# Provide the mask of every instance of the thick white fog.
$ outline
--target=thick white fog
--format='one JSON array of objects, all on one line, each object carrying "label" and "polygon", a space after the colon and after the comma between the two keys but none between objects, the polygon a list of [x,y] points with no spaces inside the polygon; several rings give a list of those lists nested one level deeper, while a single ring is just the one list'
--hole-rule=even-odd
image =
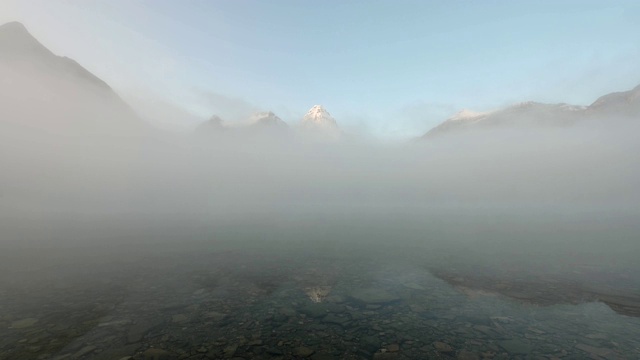
[{"label": "thick white fog", "polygon": [[[372,246],[378,244],[402,246],[463,243],[473,249],[500,249],[491,240],[511,244],[524,254],[532,243],[539,247],[571,241],[570,250],[581,237],[591,253],[620,250],[623,246],[610,246],[613,241],[632,247],[638,216],[640,168],[637,116],[627,114],[635,105],[635,91],[610,95],[583,112],[587,115],[564,121],[565,107],[556,113],[543,106],[543,112],[524,113],[529,107],[512,107],[484,121],[492,126],[478,126],[394,143],[339,130],[330,115],[332,129],[283,123],[274,113],[260,113],[253,124],[229,126],[217,117],[189,132],[162,131],[140,117],[109,86],[67,58],[57,57],[25,34],[19,25],[12,30],[20,46],[3,60],[1,69],[0,144],[0,217],[3,244],[81,244],[89,247],[115,241],[131,244],[159,241],[181,245],[190,240],[237,238],[251,242],[285,239],[304,243],[335,242]],[[529,119],[521,126],[518,115]],[[535,115],[546,121],[536,124]],[[479,238],[488,241],[479,247]]]},{"label": "thick white fog", "polygon": [[[41,219],[117,218],[144,227],[169,221],[208,222],[250,220],[254,215],[283,219],[309,212],[328,215],[349,211],[358,216],[375,215],[424,214],[455,209],[479,212],[506,211],[514,215],[521,211],[554,212],[581,212],[637,214],[639,171],[637,128],[635,124],[612,124],[603,119],[569,128],[496,130],[389,145],[374,140],[312,141],[293,136],[271,138],[267,133],[225,137],[153,132],[122,136],[48,134],[38,129],[16,129],[2,133],[2,218],[14,222]],[[48,113],[41,113],[36,117],[46,119]]]},{"label": "thick white fog", "polygon": [[[315,107],[308,113],[329,124],[328,128],[314,120],[286,125],[276,114],[266,112],[255,115],[248,126],[231,126],[217,117],[188,133],[161,130],[144,120],[105,83],[73,60],[53,54],[28,33],[19,22],[3,25],[0,39],[5,50],[0,57],[0,182],[3,229],[38,229],[49,220],[72,227],[79,222],[109,219],[143,229],[180,223],[214,226],[226,222],[249,222],[265,218],[293,226],[303,214],[320,223],[324,217],[381,217],[390,221],[408,216],[418,218],[417,226],[426,226],[432,216],[505,213],[514,216],[531,214],[593,214],[632,217],[638,215],[640,169],[639,158],[637,89],[603,96],[588,107],[524,103],[468,120],[448,120],[419,139],[391,143],[338,129],[339,124],[321,107]],[[3,242],[18,240],[19,236],[7,230],[3,231]],[[454,226],[466,227],[464,221]],[[96,229],[93,238],[102,234]]]}]

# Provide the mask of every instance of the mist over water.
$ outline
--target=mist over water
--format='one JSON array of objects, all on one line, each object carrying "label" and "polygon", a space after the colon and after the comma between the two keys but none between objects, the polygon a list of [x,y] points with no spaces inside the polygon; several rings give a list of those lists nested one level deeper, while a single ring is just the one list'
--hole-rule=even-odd
[{"label": "mist over water", "polygon": [[[462,130],[408,141],[391,142],[340,131],[333,117],[329,134],[313,127],[285,123],[271,112],[260,113],[256,123],[228,126],[221,120],[190,132],[162,131],[147,123],[106,84],[72,60],[55,55],[35,41],[20,24],[0,26],[0,55],[0,359],[332,359],[632,359],[640,357],[640,240],[640,166],[637,113],[632,112],[637,91],[610,94],[593,104],[618,110],[598,112],[583,106],[569,118],[545,113],[567,105],[542,105],[543,111],[518,118],[518,106],[493,115],[500,127],[463,123]],[[521,126],[502,126],[503,119],[532,122]],[[329,116],[323,108],[315,105],[310,112]],[[555,126],[535,124],[539,117]]]},{"label": "mist over water", "polygon": [[[14,343],[22,337],[47,339],[42,326],[58,340],[31,349],[54,357],[70,353],[73,358],[152,358],[148,348],[162,349],[160,355],[181,358],[194,351],[203,358],[274,358],[299,358],[308,352],[338,358],[445,356],[488,353],[504,358],[534,354],[579,354],[598,352],[631,358],[637,354],[638,319],[615,298],[612,307],[603,302],[609,296],[637,296],[640,271],[638,264],[638,149],[634,125],[609,130],[594,126],[538,131],[511,130],[440,139],[426,143],[381,144],[371,141],[310,142],[294,136],[276,140],[259,136],[231,140],[172,134],[113,137],[52,136],[19,131],[2,138],[2,255],[3,351],[12,358],[30,358],[29,348]],[[616,334],[617,348],[608,346],[609,334]],[[71,313],[76,315],[60,326],[61,316]]]}]

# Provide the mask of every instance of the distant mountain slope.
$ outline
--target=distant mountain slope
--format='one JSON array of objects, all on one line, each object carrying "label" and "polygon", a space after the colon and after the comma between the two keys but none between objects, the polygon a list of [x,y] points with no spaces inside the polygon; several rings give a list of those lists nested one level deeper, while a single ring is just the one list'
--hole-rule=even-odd
[{"label": "distant mountain slope", "polygon": [[596,115],[616,115],[626,117],[640,117],[640,84],[631,90],[622,92],[616,92],[605,95],[599,98],[586,109],[588,113]]},{"label": "distant mountain slope", "polygon": [[533,102],[526,102],[514,105],[506,108],[488,112],[480,113],[464,110],[458,113],[427,132],[422,138],[430,138],[441,135],[464,132],[481,129],[525,127],[548,127],[569,126],[577,122],[592,118],[640,118],[640,86],[629,91],[612,93],[601,97],[589,106],[579,106],[561,103],[557,104],[548,104]]},{"label": "distant mountain slope", "polygon": [[32,36],[22,24],[15,22],[0,25],[0,125],[34,129],[69,134],[114,134],[125,135],[148,128],[145,124],[125,102],[102,80],[71,59],[55,55]]}]

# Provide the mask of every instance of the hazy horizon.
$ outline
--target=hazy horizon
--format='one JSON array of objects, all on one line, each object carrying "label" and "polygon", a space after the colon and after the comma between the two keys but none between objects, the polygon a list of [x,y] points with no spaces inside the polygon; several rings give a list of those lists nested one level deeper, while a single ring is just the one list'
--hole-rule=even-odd
[{"label": "hazy horizon", "polygon": [[209,2],[186,6],[173,2],[83,1],[22,1],[4,0],[0,2],[0,22],[21,21],[46,46],[59,55],[71,57],[111,85],[146,118],[166,128],[187,129],[217,113],[229,122],[246,118],[250,112],[272,110],[289,124],[297,122],[312,105],[323,104],[344,127],[385,139],[403,139],[419,136],[460,110],[489,111],[523,101],[587,105],[605,93],[628,90],[640,83],[640,73],[635,64],[640,52],[638,23],[633,20],[640,10],[634,1],[607,3],[595,1],[540,2],[526,4],[454,2],[445,4],[406,2],[391,5],[383,2],[364,7],[356,3],[324,2],[322,7],[312,3],[278,2],[268,5],[257,2]]}]

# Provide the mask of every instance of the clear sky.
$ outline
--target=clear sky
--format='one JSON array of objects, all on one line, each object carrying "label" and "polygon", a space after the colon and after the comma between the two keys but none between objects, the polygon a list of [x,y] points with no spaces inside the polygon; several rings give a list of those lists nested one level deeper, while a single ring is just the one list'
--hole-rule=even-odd
[{"label": "clear sky", "polygon": [[[640,84],[640,1],[541,0],[521,1],[305,1],[65,0],[0,0],[0,19],[2,23],[15,20],[23,22],[35,37],[57,54],[72,57],[111,85],[121,94],[148,111],[153,107],[169,121],[189,125],[214,113],[233,121],[254,110],[272,110],[288,123],[296,123],[313,104],[323,104],[342,127],[391,138],[420,135],[455,112],[464,108],[483,111],[526,100],[588,104],[604,93],[626,90]],[[194,115],[187,118],[179,108]]]}]

